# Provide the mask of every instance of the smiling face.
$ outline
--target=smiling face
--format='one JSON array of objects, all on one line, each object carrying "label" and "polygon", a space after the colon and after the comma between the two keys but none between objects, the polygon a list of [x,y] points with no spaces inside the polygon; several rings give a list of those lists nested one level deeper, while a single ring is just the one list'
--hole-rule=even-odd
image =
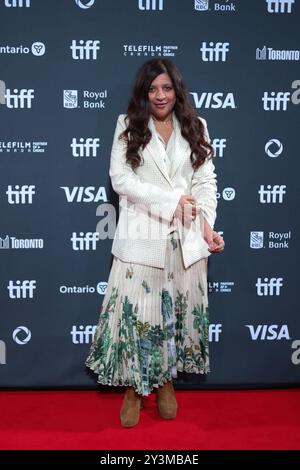
[{"label": "smiling face", "polygon": [[151,84],[148,92],[148,96],[150,107],[151,112],[154,117],[158,120],[167,120],[171,114],[175,105],[176,101],[176,96],[172,81],[168,74],[162,73],[153,80]]}]

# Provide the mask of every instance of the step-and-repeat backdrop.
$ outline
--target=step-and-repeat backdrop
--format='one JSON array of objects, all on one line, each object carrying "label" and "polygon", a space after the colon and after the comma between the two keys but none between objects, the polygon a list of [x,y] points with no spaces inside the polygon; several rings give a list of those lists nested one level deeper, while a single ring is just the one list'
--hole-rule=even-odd
[{"label": "step-and-repeat backdrop", "polygon": [[175,61],[185,77],[191,100],[199,115],[207,120],[214,149],[218,181],[218,215],[216,229],[224,235],[226,246],[224,254],[211,256],[209,262],[210,322],[209,335],[212,372],[207,377],[182,375],[176,384],[181,388],[288,386],[300,383],[300,319],[297,304],[298,273],[296,233],[299,168],[300,56],[300,0],[0,0],[0,207],[0,270],[0,387],[96,387],[96,377],[86,371],[84,363],[95,330],[111,264],[111,229],[104,240],[98,234],[108,223],[111,203],[117,208],[118,200],[111,187],[108,173],[112,139],[117,117],[126,111],[134,76],[141,63],[153,57],[169,58]]}]

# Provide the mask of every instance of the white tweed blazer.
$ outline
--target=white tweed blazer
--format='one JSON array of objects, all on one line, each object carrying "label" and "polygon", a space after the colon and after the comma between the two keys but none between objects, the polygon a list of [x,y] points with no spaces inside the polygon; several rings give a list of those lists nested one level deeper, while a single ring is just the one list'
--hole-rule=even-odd
[{"label": "white tweed blazer", "polygon": [[[118,137],[126,128],[125,119],[127,115],[123,114],[118,117],[112,148],[109,173],[113,189],[119,196],[120,214],[112,246],[112,254],[124,261],[136,263],[160,268],[164,268],[167,239],[169,228],[172,221],[176,226],[185,268],[201,259],[209,256],[208,246],[203,237],[203,216],[213,228],[215,222],[217,202],[216,193],[217,189],[215,169],[212,159],[208,159],[195,171],[192,167],[190,159],[191,150],[189,143],[182,137],[179,123],[174,114],[175,149],[171,175],[167,171],[166,166],[162,164],[165,151],[155,135],[155,129],[153,119],[149,119],[149,128],[152,133],[152,138],[145,148],[139,152],[143,163],[134,171],[126,162],[126,143]],[[195,220],[188,226],[183,226],[180,220],[173,216],[181,195],[193,194],[197,202],[197,214]],[[209,141],[206,122],[201,118],[205,127],[206,137]]]}]

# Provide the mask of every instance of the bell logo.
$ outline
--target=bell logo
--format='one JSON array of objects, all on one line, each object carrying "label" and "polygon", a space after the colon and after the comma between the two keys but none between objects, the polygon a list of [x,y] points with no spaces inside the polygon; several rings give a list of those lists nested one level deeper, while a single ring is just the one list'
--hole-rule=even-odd
[{"label": "bell logo", "polygon": [[289,340],[291,339],[289,333],[287,325],[279,325],[273,324],[275,325],[256,325],[258,326],[250,325],[245,325],[249,330],[252,341],[263,340],[283,340],[281,339]]},{"label": "bell logo", "polygon": [[277,139],[271,139],[266,143],[265,148],[265,152],[269,157],[274,158],[278,157],[283,151],[283,146],[281,142]]},{"label": "bell logo", "polygon": [[13,339],[16,343],[20,345],[24,345],[28,343],[31,339],[31,332],[28,328],[24,326],[20,326],[13,331],[13,336],[12,334]]},{"label": "bell logo", "polygon": [[76,5],[81,8],[84,9],[88,9],[94,5],[95,0],[84,0],[86,1],[79,0],[75,0]]}]

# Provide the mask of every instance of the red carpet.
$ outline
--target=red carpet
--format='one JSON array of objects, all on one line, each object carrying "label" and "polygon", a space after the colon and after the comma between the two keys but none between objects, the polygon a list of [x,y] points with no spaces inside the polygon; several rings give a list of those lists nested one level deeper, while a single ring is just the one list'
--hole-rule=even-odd
[{"label": "red carpet", "polygon": [[12,450],[21,449],[69,449],[121,450],[142,449],[194,450],[241,449],[300,450],[300,389],[285,389],[280,390],[214,391],[177,391],[179,407],[177,420],[164,421],[159,417],[153,395],[147,399],[141,414],[141,421],[135,428],[127,429],[122,428],[119,423],[119,411],[122,400],[122,393],[115,391],[1,391],[0,396],[1,419],[0,424],[0,449]]}]

